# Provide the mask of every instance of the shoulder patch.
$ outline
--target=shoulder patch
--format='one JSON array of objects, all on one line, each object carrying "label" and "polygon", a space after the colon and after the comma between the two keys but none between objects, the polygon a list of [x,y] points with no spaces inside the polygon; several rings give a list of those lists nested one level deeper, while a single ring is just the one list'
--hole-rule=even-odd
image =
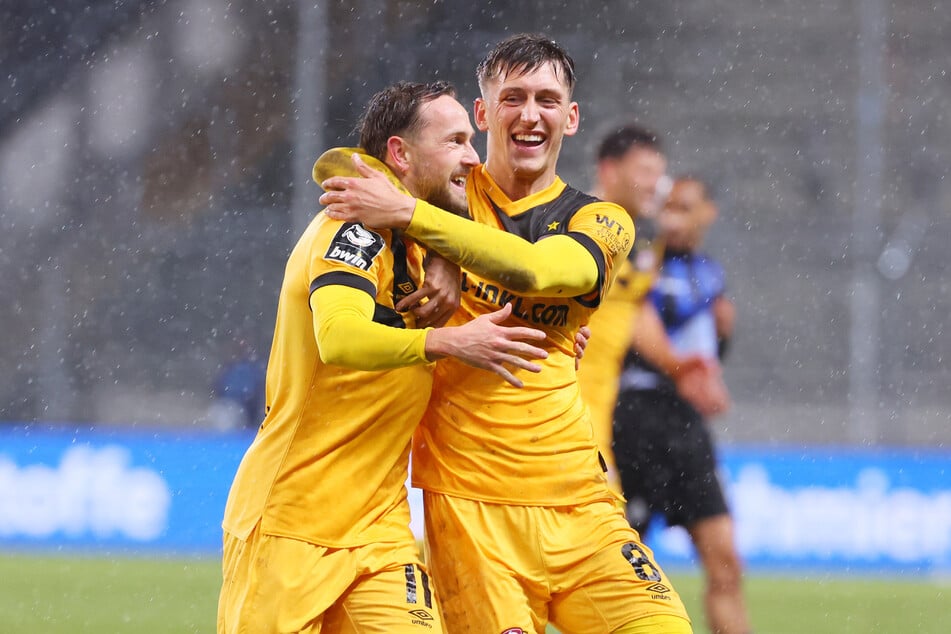
[{"label": "shoulder patch", "polygon": [[366,271],[370,269],[373,261],[379,254],[385,245],[385,241],[381,235],[365,228],[358,223],[345,223],[338,231],[332,240],[328,249],[324,256],[325,260],[338,261]]}]

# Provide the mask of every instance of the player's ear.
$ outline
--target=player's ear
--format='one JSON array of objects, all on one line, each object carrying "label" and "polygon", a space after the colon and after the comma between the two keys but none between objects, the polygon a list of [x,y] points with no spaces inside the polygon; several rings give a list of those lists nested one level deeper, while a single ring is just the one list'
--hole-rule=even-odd
[{"label": "player's ear", "polygon": [[476,127],[482,132],[486,132],[488,128],[486,105],[483,98],[479,97],[474,100],[473,110]]},{"label": "player's ear", "polygon": [[409,169],[411,162],[411,151],[408,145],[404,139],[398,136],[390,136],[387,141],[387,152],[390,159],[391,166],[401,175],[406,173]]},{"label": "player's ear", "polygon": [[571,102],[569,106],[568,118],[565,131],[565,136],[570,136],[576,134],[580,125],[580,116],[578,102]]}]

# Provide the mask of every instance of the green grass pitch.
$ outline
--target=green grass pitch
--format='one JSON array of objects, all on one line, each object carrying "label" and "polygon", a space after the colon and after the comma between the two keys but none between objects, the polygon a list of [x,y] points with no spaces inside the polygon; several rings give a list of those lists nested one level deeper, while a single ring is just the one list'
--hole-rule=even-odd
[{"label": "green grass pitch", "polygon": [[[124,634],[213,633],[220,572],[218,559],[172,559],[65,557],[0,554],[0,630],[3,634],[70,633]],[[951,615],[951,581],[937,581],[834,576],[817,573],[804,573],[798,576],[750,574],[745,585],[753,624],[757,634],[937,634],[947,632]],[[701,580],[694,571],[674,571],[670,575],[686,601],[698,634],[705,632],[701,607]]]}]

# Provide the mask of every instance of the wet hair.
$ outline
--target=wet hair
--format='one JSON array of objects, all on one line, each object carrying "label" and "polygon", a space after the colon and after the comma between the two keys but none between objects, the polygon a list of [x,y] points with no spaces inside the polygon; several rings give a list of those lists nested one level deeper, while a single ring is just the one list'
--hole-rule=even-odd
[{"label": "wet hair", "polygon": [[513,72],[522,73],[532,72],[547,63],[551,63],[558,78],[564,81],[568,88],[569,96],[573,91],[576,81],[574,61],[566,51],[553,40],[544,35],[523,33],[511,36],[496,45],[478,65],[476,75],[479,85],[484,90],[486,80],[500,78]]},{"label": "wet hair", "polygon": [[357,126],[359,134],[359,146],[368,154],[384,162],[387,154],[387,142],[390,137],[395,136],[411,137],[418,132],[422,124],[419,114],[421,106],[443,95],[455,97],[456,93],[454,86],[447,81],[437,81],[429,83],[407,82],[401,81],[378,92],[370,100]]},{"label": "wet hair", "polygon": [[652,131],[635,123],[628,123],[614,128],[604,136],[598,147],[597,157],[599,161],[609,158],[619,158],[623,156],[633,147],[640,147],[650,149],[659,152],[663,151],[659,137]]}]

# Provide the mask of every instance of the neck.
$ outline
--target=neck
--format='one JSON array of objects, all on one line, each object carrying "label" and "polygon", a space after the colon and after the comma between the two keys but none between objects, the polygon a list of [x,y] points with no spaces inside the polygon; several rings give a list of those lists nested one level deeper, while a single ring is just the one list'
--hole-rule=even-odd
[{"label": "neck", "polygon": [[553,169],[537,174],[529,175],[494,163],[488,158],[485,164],[485,170],[495,183],[511,201],[516,201],[541,191],[551,186],[555,181],[557,176]]}]

